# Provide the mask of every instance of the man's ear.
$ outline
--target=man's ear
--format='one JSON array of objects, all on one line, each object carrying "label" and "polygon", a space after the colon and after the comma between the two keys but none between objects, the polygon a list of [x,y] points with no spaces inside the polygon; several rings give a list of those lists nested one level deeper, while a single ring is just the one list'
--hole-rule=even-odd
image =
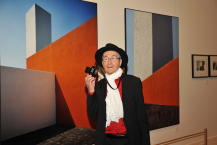
[{"label": "man's ear", "polygon": [[120,59],[120,67],[122,64],[122,59]]}]

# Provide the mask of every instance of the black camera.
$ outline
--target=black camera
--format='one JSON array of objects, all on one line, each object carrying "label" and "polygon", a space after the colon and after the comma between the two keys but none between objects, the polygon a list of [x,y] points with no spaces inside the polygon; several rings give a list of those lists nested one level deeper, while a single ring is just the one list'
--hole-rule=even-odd
[{"label": "black camera", "polygon": [[99,69],[99,66],[98,65],[94,65],[96,66],[92,66],[90,69],[90,67],[86,67],[85,72],[88,73],[88,74],[94,76],[92,77],[96,77],[96,75]]}]

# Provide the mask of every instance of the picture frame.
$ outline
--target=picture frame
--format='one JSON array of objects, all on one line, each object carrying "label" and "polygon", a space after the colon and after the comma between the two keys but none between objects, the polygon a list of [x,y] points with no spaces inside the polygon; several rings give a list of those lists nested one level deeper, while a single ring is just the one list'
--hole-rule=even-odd
[{"label": "picture frame", "polygon": [[209,58],[209,77],[217,77],[217,55],[210,55]]},{"label": "picture frame", "polygon": [[207,55],[202,55],[192,54],[192,78],[198,78],[209,77],[209,56]]}]

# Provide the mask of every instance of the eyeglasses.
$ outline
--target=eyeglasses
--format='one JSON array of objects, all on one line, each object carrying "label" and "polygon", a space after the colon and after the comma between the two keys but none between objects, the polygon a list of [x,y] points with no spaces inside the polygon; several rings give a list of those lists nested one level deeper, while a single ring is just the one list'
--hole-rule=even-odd
[{"label": "eyeglasses", "polygon": [[118,58],[115,56],[110,57],[112,58],[105,57],[102,59],[104,62],[108,62],[109,60],[109,59],[113,62],[117,61],[116,60],[116,59],[120,59],[122,58]]}]

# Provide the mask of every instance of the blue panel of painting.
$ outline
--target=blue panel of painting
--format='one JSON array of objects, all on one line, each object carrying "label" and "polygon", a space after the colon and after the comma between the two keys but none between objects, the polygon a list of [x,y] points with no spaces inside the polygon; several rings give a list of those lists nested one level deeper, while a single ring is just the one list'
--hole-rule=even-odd
[{"label": "blue panel of painting", "polygon": [[129,58],[127,69],[127,74],[134,75],[134,10],[126,9],[126,51]]},{"label": "blue panel of painting", "polygon": [[152,22],[153,28],[152,26],[153,32],[153,73],[165,65],[172,60],[173,60],[173,46],[172,27],[172,18],[171,16],[167,16],[156,14],[152,14]]},{"label": "blue panel of painting", "polygon": [[178,49],[179,47],[178,38],[179,40],[178,35],[178,18],[176,17],[172,17],[172,29],[173,35],[172,33],[173,37],[173,58],[175,58],[179,56],[179,50]]}]

